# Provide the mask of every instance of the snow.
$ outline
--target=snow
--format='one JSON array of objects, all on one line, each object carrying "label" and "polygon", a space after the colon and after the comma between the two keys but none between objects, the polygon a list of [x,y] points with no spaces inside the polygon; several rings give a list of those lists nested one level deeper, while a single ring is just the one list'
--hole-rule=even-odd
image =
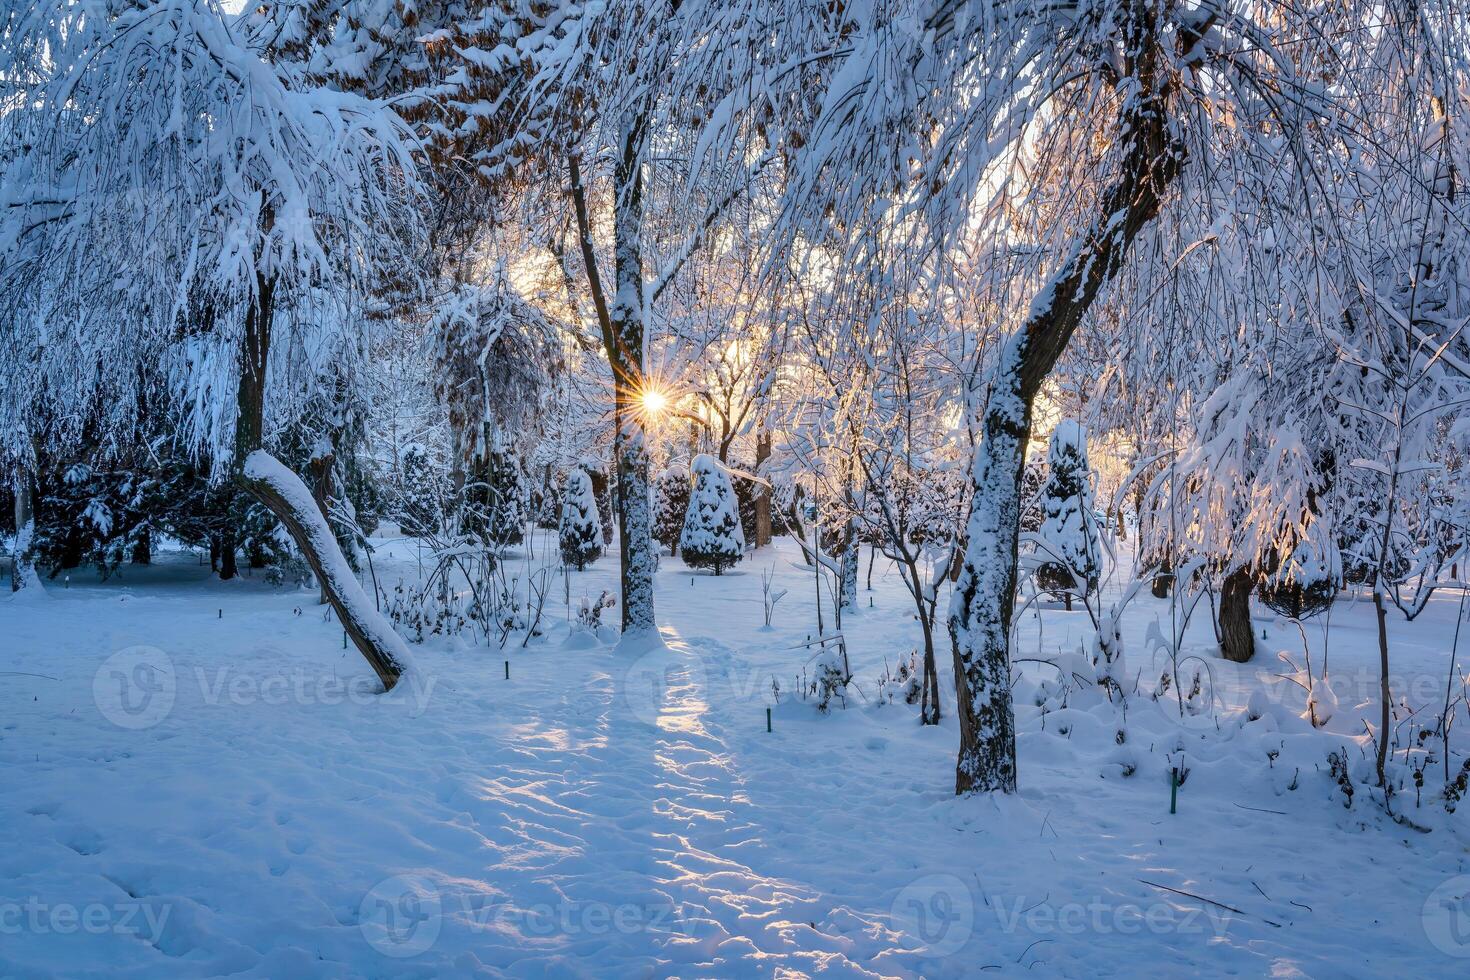
[{"label": "snow", "polygon": [[[258,579],[217,583],[192,554],[164,553],[152,568],[126,567],[106,584],[80,573],[41,604],[0,598],[6,676],[0,712],[0,975],[90,977],[215,976],[972,976],[983,969],[1043,976],[1223,975],[1451,975],[1470,952],[1455,918],[1470,872],[1462,813],[1425,834],[1391,823],[1360,789],[1350,810],[1326,770],[1329,750],[1363,761],[1362,715],[1373,715],[1375,630],[1370,603],[1347,595],[1333,612],[1330,637],[1337,713],[1320,732],[1299,717],[1306,697],[1266,655],[1242,666],[1215,659],[1209,620],[1191,622],[1184,648],[1207,658],[1221,707],[1199,716],[1133,692],[1126,713],[1080,684],[1066,707],[1036,706],[1056,672],[1026,661],[1015,684],[1020,778],[1017,796],[955,798],[953,690],[945,685],[941,725],[919,727],[916,705],[873,705],[876,676],[919,642],[900,571],[880,558],[871,593],[843,618],[855,689],[825,716],[795,694],[816,615],[797,547],[788,541],[755,554],[788,592],[766,632],[756,575],[694,576],[674,557],[656,573],[661,637],[625,647],[572,632],[558,607],[547,637],[506,653],[443,639],[419,647],[417,672],[387,696],[309,590],[271,589]],[[1437,595],[1416,624],[1390,621],[1396,690],[1414,702],[1440,695],[1458,601]],[[1017,627],[1018,658],[1058,658],[1093,635],[1086,613],[1030,609]],[[1130,676],[1158,674],[1144,632],[1169,606],[1143,592],[1118,618]],[[412,575],[412,540],[375,540],[380,576]],[[615,558],[570,575],[573,601],[616,585]],[[1296,629],[1257,609],[1264,649],[1300,650]],[[1168,771],[1189,769],[1170,816]],[[555,556],[554,535],[538,531],[537,555]],[[1122,599],[1105,579],[1103,602]]]}]

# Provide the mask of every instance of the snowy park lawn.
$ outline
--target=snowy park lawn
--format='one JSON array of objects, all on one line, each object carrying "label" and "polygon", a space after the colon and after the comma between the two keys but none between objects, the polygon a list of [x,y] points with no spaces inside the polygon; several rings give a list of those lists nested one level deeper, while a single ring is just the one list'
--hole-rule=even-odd
[{"label": "snowy park lawn", "polygon": [[[1303,653],[1297,628],[1257,609],[1262,651],[1246,666],[1218,660],[1207,608],[1191,624],[1184,649],[1202,657],[1219,702],[1209,712],[1180,716],[1177,698],[1149,698],[1165,666],[1149,655],[1146,633],[1157,616],[1168,633],[1170,603],[1144,595],[1122,617],[1128,673],[1140,679],[1124,713],[1088,689],[1048,702],[1054,662],[1092,634],[1087,612],[1046,607],[1019,625],[1019,796],[954,798],[955,729],[947,643],[941,650],[945,722],[920,728],[915,705],[879,703],[879,678],[920,642],[909,597],[882,558],[843,624],[856,684],[826,716],[799,692],[816,622],[814,582],[785,542],[716,577],[664,556],[655,595],[666,648],[627,649],[569,625],[558,578],[546,636],[519,650],[436,637],[414,648],[417,669],[389,696],[310,591],[249,579],[219,584],[193,555],[175,553],[99,585],[91,571],[48,583],[45,595],[0,600],[0,977],[314,976],[972,976],[982,971],[1040,976],[1450,976],[1470,969],[1470,933],[1459,910],[1470,881],[1463,812],[1398,796],[1394,810],[1430,832],[1392,821],[1361,782],[1373,768],[1361,718],[1375,716],[1377,647],[1371,605],[1345,596],[1332,611],[1327,649],[1338,711],[1322,731],[1299,718],[1306,700],[1274,653]],[[1458,596],[1442,594],[1412,627],[1390,621],[1395,692],[1415,707],[1442,699]],[[386,586],[417,573],[413,542],[379,541],[375,571]],[[615,587],[616,549],[571,580],[572,601]],[[786,594],[763,629],[760,569],[773,567]],[[1358,791],[1349,808],[1326,758],[1342,752]],[[1324,644],[1320,619],[1306,628],[1315,664]],[[1187,769],[1171,816],[1169,772]]]}]

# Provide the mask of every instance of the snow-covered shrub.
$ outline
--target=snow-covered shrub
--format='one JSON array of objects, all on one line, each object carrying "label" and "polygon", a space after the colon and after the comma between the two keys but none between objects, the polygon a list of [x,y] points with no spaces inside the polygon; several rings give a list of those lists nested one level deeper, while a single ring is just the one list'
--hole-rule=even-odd
[{"label": "snow-covered shrub", "polygon": [[581,599],[578,607],[576,624],[578,628],[595,634],[602,624],[602,616],[605,610],[613,609],[616,605],[616,599],[605,589],[595,601],[590,600],[585,596]]},{"label": "snow-covered shrub", "polygon": [[1127,677],[1119,609],[1115,606],[1099,618],[1098,628],[1093,637],[1090,659],[1094,681],[1108,693],[1109,698],[1125,698]]},{"label": "snow-covered shrub", "polygon": [[1040,499],[1042,522],[1037,533],[1038,565],[1035,579],[1042,588],[1063,594],[1070,609],[1071,595],[1078,591],[1090,593],[1096,590],[1100,574],[1101,550],[1093,511],[1085,431],[1074,420],[1063,420],[1057,426],[1051,438],[1049,454],[1049,474]]},{"label": "snow-covered shrub", "polygon": [[744,549],[744,539],[739,519],[735,494],[728,475],[722,465],[710,455],[701,454],[693,460],[693,484],[680,539],[680,553],[685,563],[694,568],[712,568],[716,576],[742,559]]},{"label": "snow-covered shrub", "polygon": [[678,547],[690,496],[690,479],[688,469],[681,463],[673,462],[656,476],[654,487],[653,537],[671,554],[675,553]]},{"label": "snow-covered shrub", "polygon": [[564,564],[584,571],[586,564],[601,556],[603,545],[599,511],[591,479],[584,470],[577,468],[568,473],[563,497],[559,536],[560,553]]},{"label": "snow-covered shrub", "polygon": [[852,680],[845,649],[840,641],[822,648],[811,660],[812,672],[808,692],[815,700],[817,709],[824,713],[830,711],[834,699],[840,700],[842,707],[846,708],[846,686]]},{"label": "snow-covered shrub", "polygon": [[889,703],[900,700],[908,704],[918,704],[922,696],[923,673],[917,649],[910,651],[907,657],[899,660],[896,670],[890,671],[885,659],[884,669],[877,679],[877,699],[880,704]]},{"label": "snow-covered shrub", "polygon": [[400,635],[414,642],[423,642],[427,635],[456,635],[471,624],[461,599],[456,591],[439,589],[426,590],[415,584],[406,585],[400,580],[390,593],[382,593],[384,614]]}]

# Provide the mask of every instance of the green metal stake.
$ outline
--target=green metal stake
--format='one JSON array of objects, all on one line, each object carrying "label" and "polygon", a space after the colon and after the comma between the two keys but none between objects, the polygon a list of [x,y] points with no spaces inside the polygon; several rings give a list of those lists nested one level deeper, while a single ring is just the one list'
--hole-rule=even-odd
[{"label": "green metal stake", "polygon": [[772,733],[772,711],[770,707],[766,707],[766,713],[767,729],[768,733]]},{"label": "green metal stake", "polygon": [[344,629],[343,634],[343,649],[347,649],[348,635]]},{"label": "green metal stake", "polygon": [[1178,767],[1171,767],[1171,782],[1170,780],[1171,793],[1170,814],[1176,814],[1178,779]]},{"label": "green metal stake", "polygon": [[507,659],[504,663],[505,679],[510,680],[509,662]]}]

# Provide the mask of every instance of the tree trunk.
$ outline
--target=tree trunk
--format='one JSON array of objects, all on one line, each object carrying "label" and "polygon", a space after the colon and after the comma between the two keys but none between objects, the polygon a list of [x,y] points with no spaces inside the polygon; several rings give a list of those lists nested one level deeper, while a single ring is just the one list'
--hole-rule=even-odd
[{"label": "tree trunk", "polygon": [[[770,544],[772,539],[772,488],[764,484],[756,484],[754,505],[755,511],[755,546],[759,548]],[[772,438],[769,430],[762,428],[757,435],[754,472],[758,476],[762,475],[761,470],[763,465],[772,455]]]},{"label": "tree trunk", "polygon": [[1126,79],[1137,88],[1125,102],[1118,128],[1127,145],[1116,180],[1099,199],[1096,218],[1033,304],[1027,318],[1003,348],[995,369],[972,473],[973,497],[963,564],[952,598],[949,621],[954,654],[960,739],[956,776],[957,794],[1017,790],[1015,732],[1010,683],[1009,636],[1018,572],[1017,549],[1024,456],[1035,396],[1102,286],[1117,273],[1136,234],[1158,213],[1163,190],[1178,172],[1183,150],[1168,136],[1166,74],[1158,69],[1158,29],[1153,5],[1139,1],[1130,5],[1123,18],[1120,40]]},{"label": "tree trunk", "polygon": [[861,555],[861,533],[856,519],[849,519],[846,529],[846,542],[840,565],[841,576],[839,608],[848,609],[856,607]]},{"label": "tree trunk", "polygon": [[624,635],[656,632],[652,575],[658,562],[653,550],[649,489],[649,459],[638,404],[644,385],[644,290],[641,244],[643,179],[642,166],[647,140],[646,115],[640,112],[623,131],[621,153],[615,168],[614,258],[616,289],[609,311],[609,325],[612,342],[607,351],[614,379],[614,405],[617,500],[622,594],[622,628]]},{"label": "tree trunk", "polygon": [[[330,529],[330,503],[332,495],[332,471],[334,463],[334,454],[322,439],[323,445],[317,446],[308,464],[312,479],[311,489],[313,498],[323,518]],[[319,605],[328,604],[327,588],[319,579]]]},{"label": "tree trunk", "polygon": [[923,598],[923,585],[916,562],[908,562],[910,582],[916,587],[915,593],[924,645],[923,674],[921,689],[921,725],[934,725],[939,723],[941,716],[940,694],[938,681],[933,622],[932,617]]},{"label": "tree trunk", "polygon": [[34,513],[34,484],[29,473],[20,473],[14,481],[14,513],[16,532],[12,557],[11,588],[14,593],[25,589],[40,589],[40,582],[34,566],[33,546],[35,526]]},{"label": "tree trunk", "polygon": [[1151,592],[1154,597],[1162,599],[1168,598],[1174,583],[1174,577],[1169,559],[1165,558],[1161,563],[1152,580],[1151,587]]},{"label": "tree trunk", "polygon": [[238,575],[237,556],[237,543],[236,532],[233,527],[227,527],[220,534],[220,557],[219,576],[222,581],[229,581]]},{"label": "tree trunk", "polygon": [[[240,354],[236,434],[236,482],[283,523],[320,582],[345,631],[383,683],[385,690],[391,690],[412,661],[404,643],[364,594],[307,487],[285,467],[263,450],[263,413],[273,311],[274,281],[263,275],[258,278],[256,296],[248,311]],[[233,540],[225,554],[233,566]]]},{"label": "tree trunk", "polygon": [[1255,583],[1255,578],[1248,567],[1242,566],[1226,576],[1222,586],[1218,617],[1218,621],[1222,656],[1231,662],[1244,663],[1250,661],[1256,651],[1249,602]]},{"label": "tree trunk", "polygon": [[1390,721],[1391,691],[1389,681],[1389,650],[1386,623],[1386,607],[1381,586],[1381,575],[1376,577],[1373,598],[1377,622],[1380,663],[1380,726],[1377,735],[1376,758],[1376,773],[1379,785],[1386,787],[1386,767]]}]

